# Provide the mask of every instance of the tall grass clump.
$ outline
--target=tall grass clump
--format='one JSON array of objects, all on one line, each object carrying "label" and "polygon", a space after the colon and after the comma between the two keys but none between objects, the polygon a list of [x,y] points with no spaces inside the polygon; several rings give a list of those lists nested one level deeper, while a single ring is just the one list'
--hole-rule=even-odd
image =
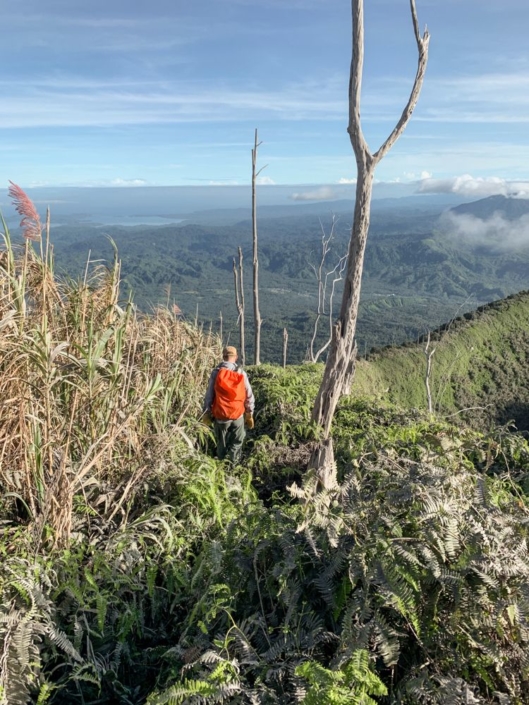
[{"label": "tall grass clump", "polygon": [[247,472],[229,473],[201,450],[210,433],[198,420],[208,375],[220,353],[220,340],[183,320],[178,309],[157,308],[147,315],[139,312],[131,301],[119,301],[120,267],[117,257],[109,268],[89,262],[79,279],[56,275],[48,214],[44,228],[32,201],[13,183],[9,192],[22,219],[20,237],[12,237],[4,220],[0,257],[0,565],[0,705],[142,702],[155,683],[162,656],[186,629],[186,618],[204,597],[203,585],[196,575],[226,524],[256,501]]},{"label": "tall grass clump", "polygon": [[94,486],[112,488],[105,500],[109,519],[122,515],[132,495],[177,439],[184,452],[192,452],[198,425],[194,421],[206,378],[218,354],[218,340],[191,326],[170,310],[158,308],[150,315],[139,315],[131,301],[119,302],[120,267],[117,257],[110,268],[88,264],[83,277],[76,280],[58,277],[54,271],[53,250],[49,242],[49,215],[44,232],[33,204],[20,188],[12,184],[10,193],[21,216],[22,244],[15,244],[3,220],[3,249],[0,253],[0,487],[13,512],[25,519],[39,542],[47,531],[54,542],[66,542],[71,534],[74,498],[83,503],[92,496]]}]

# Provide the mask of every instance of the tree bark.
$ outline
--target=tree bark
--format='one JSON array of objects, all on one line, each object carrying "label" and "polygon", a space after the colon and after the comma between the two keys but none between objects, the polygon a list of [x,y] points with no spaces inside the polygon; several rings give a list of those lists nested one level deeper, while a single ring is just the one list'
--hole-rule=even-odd
[{"label": "tree bark", "polygon": [[410,0],[413,27],[418,50],[418,67],[410,97],[393,131],[375,154],[371,153],[363,135],[360,116],[360,105],[364,51],[364,25],[363,0],[352,0],[352,56],[349,86],[349,120],[348,131],[357,163],[357,180],[354,216],[349,247],[347,269],[339,317],[335,325],[323,378],[314,405],[312,419],[319,424],[323,432],[323,439],[320,447],[313,455],[308,467],[317,468],[324,478],[334,461],[331,432],[331,425],[339,399],[344,393],[349,392],[354,374],[356,351],[355,337],[365,250],[370,221],[370,207],[375,169],[378,163],[404,131],[418,99],[424,78],[428,55],[429,34],[420,35],[415,4],[415,0]]},{"label": "tree bark", "polygon": [[257,222],[256,203],[256,179],[259,172],[256,171],[257,159],[257,151],[260,144],[258,141],[258,132],[256,128],[255,133],[254,147],[252,150],[252,222],[253,244],[253,294],[254,316],[254,365],[260,365],[260,343],[261,325],[262,323],[259,306],[259,290],[258,277],[259,273],[258,252]]},{"label": "tree bark", "polygon": [[354,373],[355,336],[366,242],[370,219],[370,207],[374,167],[370,166],[360,173],[357,183],[355,212],[349,249],[347,269],[339,318],[335,326],[322,382],[315,402],[312,418],[324,429],[324,438],[328,438],[336,407],[345,387],[349,387]]}]

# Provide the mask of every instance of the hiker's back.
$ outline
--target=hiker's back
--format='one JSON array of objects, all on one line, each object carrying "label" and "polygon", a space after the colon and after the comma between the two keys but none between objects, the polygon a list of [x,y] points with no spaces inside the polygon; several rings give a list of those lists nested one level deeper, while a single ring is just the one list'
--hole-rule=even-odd
[{"label": "hiker's back", "polygon": [[214,397],[211,410],[214,418],[220,420],[234,420],[239,418],[244,414],[245,410],[246,391],[244,375],[237,365],[234,370],[222,365],[218,369],[214,386]]}]

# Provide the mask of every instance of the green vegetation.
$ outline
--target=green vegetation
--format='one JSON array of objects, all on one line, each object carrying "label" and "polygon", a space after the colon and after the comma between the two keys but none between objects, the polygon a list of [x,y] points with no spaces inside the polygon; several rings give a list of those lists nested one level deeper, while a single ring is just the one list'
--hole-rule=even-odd
[{"label": "green vegetation", "polygon": [[[475,307],[529,288],[529,250],[486,247],[456,239],[448,226],[439,221],[439,212],[400,210],[396,206],[391,209],[374,211],[366,253],[358,335],[359,352],[362,356],[372,348],[416,339],[427,331]],[[208,328],[219,331],[219,314],[222,310],[224,337],[237,338],[232,262],[239,245],[243,248],[246,266],[247,302],[251,302],[251,221],[242,221],[233,225],[187,225],[146,229],[121,227],[101,228],[70,225],[54,229],[53,233],[58,269],[76,277],[82,276],[90,251],[93,259],[112,261],[113,253],[108,234],[116,242],[122,261],[122,297],[134,290],[134,300],[142,310],[149,311],[156,305],[176,302],[188,320],[194,320],[198,305],[198,319]],[[283,327],[289,330],[289,363],[301,363],[305,358],[312,334],[317,304],[317,284],[309,263],[319,264],[321,225],[330,232],[331,212],[320,220],[316,215],[259,219],[261,304],[263,317],[262,356],[265,361],[281,362]],[[330,269],[345,250],[349,241],[350,215],[342,213],[337,220]],[[253,338],[249,315],[247,337],[249,343]],[[473,206],[477,213],[481,213],[479,203]],[[336,302],[341,293],[338,285]]]},{"label": "green vegetation", "polygon": [[[477,427],[494,424],[504,424],[514,420],[519,430],[529,430],[529,374],[527,368],[527,357],[529,353],[529,292],[523,292],[480,308],[447,324],[431,334],[430,351],[434,349],[430,382],[435,410],[442,413],[455,414],[465,409],[470,410],[462,415]],[[372,353],[367,360],[359,360],[354,393],[374,395],[387,398],[404,407],[424,408],[426,404],[425,376],[426,372],[426,338],[420,343],[388,348]]]},{"label": "green vegetation", "polygon": [[434,347],[432,385],[440,412],[452,414],[475,398],[488,409],[488,425],[465,425],[462,415],[425,414],[423,346],[384,350],[359,363],[355,395],[341,400],[333,427],[336,465],[326,488],[305,468],[319,434],[309,419],[322,365],[249,368],[256,397],[256,430],[250,433],[242,464],[236,468],[212,458],[212,433],[198,422],[208,373],[220,354],[221,342],[164,307],[141,315],[130,302],[118,301],[120,266],[90,268],[78,282],[57,277],[48,243],[13,245],[5,228],[5,248],[0,253],[0,705],[158,705],[314,703],[403,705],[529,703],[529,444],[523,435],[489,425],[525,381],[524,370],[529,294],[496,303],[431,335]]}]

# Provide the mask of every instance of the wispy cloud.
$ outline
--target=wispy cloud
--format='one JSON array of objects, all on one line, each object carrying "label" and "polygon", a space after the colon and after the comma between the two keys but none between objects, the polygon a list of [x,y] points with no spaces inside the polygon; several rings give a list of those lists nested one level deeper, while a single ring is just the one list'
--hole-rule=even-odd
[{"label": "wispy cloud", "polygon": [[[469,72],[465,75],[428,77],[424,84],[419,103],[413,117],[414,121],[438,123],[503,123],[508,124],[529,122],[529,70],[525,65],[501,72]],[[396,117],[403,108],[411,86],[411,78],[404,78],[400,75],[395,76],[389,73],[385,77],[372,80],[366,85],[363,107],[363,114],[366,121],[385,121]]]},{"label": "wispy cloud", "polygon": [[[344,94],[345,74],[299,83],[284,82],[274,89],[265,88],[257,90],[249,84],[225,82],[223,87],[204,79],[186,82],[160,78],[152,80],[112,77],[103,80],[62,73],[29,78],[24,81],[3,79],[0,83],[3,89],[3,99],[0,108],[0,127],[33,126],[103,125],[161,123],[263,120],[270,119],[285,121],[343,121],[347,113],[347,102]],[[497,124],[529,123],[529,72],[513,74],[492,74],[454,79],[434,79],[425,91],[413,119],[419,122]],[[394,120],[403,106],[403,90],[398,88],[398,81],[389,82],[377,81],[366,92],[363,108],[365,122],[369,124]]]},{"label": "wispy cloud", "polygon": [[322,186],[322,187],[312,190],[301,192],[296,192],[291,195],[290,198],[295,201],[318,201],[335,200],[339,198],[339,194],[329,186]]},{"label": "wispy cloud", "polygon": [[303,86],[288,85],[277,91],[253,91],[231,88],[219,89],[203,82],[200,88],[195,81],[192,85],[164,82],[126,82],[120,86],[118,80],[100,81],[82,79],[78,82],[72,77],[62,77],[57,79],[45,79],[20,86],[17,82],[3,82],[3,99],[0,105],[0,127],[78,126],[162,123],[262,120],[266,117],[290,121],[295,120],[342,119],[345,112],[345,101],[333,101],[327,85],[323,84],[317,88],[318,99],[314,98],[315,92],[313,83]]}]

